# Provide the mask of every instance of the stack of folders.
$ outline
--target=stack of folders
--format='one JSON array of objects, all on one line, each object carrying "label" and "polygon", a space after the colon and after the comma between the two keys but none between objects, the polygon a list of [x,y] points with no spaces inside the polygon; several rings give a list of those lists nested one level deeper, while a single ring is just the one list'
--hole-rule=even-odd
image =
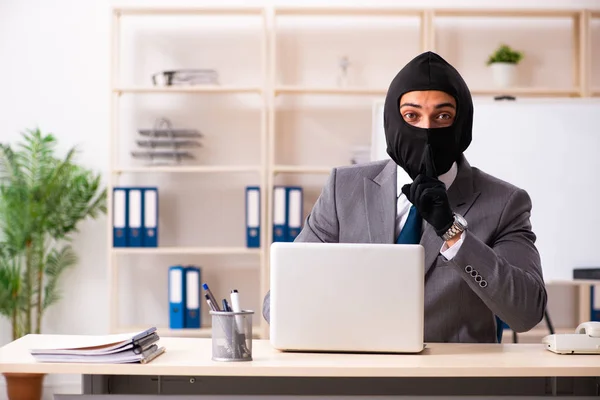
[{"label": "stack of folders", "polygon": [[165,352],[165,348],[158,344],[160,338],[157,333],[155,327],[138,333],[109,335],[100,337],[91,337],[87,340],[82,341],[83,344],[78,347],[64,348],[31,349],[30,352],[36,361],[40,362],[63,363],[107,363],[111,364],[134,363],[149,363],[157,357]]},{"label": "stack of folders", "polygon": [[154,187],[115,187],[113,190],[113,247],[158,247],[158,188]]},{"label": "stack of folders", "polygon": [[168,292],[169,300],[169,325],[170,329],[201,328],[201,295],[200,291],[201,279],[201,268],[194,266],[188,266],[176,265],[169,268],[168,282],[169,286]]},{"label": "stack of folders", "polygon": [[[302,228],[303,216],[303,188],[298,186],[274,186],[273,229],[273,242],[293,242],[300,232]],[[249,185],[246,189],[246,239],[247,247],[252,248],[260,248],[260,210],[261,200],[259,187]]]}]

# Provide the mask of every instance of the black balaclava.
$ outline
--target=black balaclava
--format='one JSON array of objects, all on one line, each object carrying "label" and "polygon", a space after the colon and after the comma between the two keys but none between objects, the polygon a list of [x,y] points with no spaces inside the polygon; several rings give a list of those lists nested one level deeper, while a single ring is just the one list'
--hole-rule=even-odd
[{"label": "black balaclava", "polygon": [[[413,180],[424,170],[424,157],[427,152],[431,152],[438,177],[448,171],[470,144],[472,135],[473,107],[470,91],[465,82],[456,69],[438,55],[432,52],[426,52],[414,58],[400,71],[392,81],[388,90],[384,107],[384,126],[388,154],[396,163],[404,169]],[[423,90],[436,90],[445,92],[454,97],[457,104],[457,111],[453,124],[447,127],[426,129],[413,126],[406,122],[402,117],[399,110],[399,101],[404,93]]]}]

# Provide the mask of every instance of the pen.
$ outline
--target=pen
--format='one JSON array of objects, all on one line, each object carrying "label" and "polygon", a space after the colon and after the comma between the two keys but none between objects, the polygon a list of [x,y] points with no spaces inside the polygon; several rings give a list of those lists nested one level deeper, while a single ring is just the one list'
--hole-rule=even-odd
[{"label": "pen", "polygon": [[[230,294],[231,300],[231,305],[233,312],[240,312],[241,310],[240,304],[239,295],[238,291],[235,289],[233,289]],[[244,332],[243,325],[243,321],[241,316],[237,316],[235,317],[238,329],[240,333]]]},{"label": "pen", "polygon": [[232,308],[234,312],[238,312],[241,311],[240,306],[239,298],[239,294],[237,289],[233,289],[231,292],[231,296],[230,294],[231,300]]},{"label": "pen", "polygon": [[[242,354],[245,356],[249,356],[250,352],[246,345],[245,341],[244,324],[243,316],[239,315],[235,315],[235,320],[237,328],[237,331],[240,336],[241,341],[240,345],[242,349]],[[239,293],[237,289],[233,289],[230,294],[231,302],[231,307],[234,312],[241,312],[242,310],[240,304]]]},{"label": "pen", "polygon": [[223,299],[222,301],[223,309],[224,311],[231,312],[232,310],[228,303],[226,299]]},{"label": "pen", "polygon": [[205,294],[205,297],[207,302],[209,306],[212,311],[217,311],[215,307],[214,306],[213,302],[211,300],[209,295],[207,294]]},{"label": "pen", "polygon": [[216,300],[211,291],[206,283],[205,284],[204,282],[203,287],[209,297],[215,308],[214,312],[215,311],[221,311],[219,308],[218,302]]}]

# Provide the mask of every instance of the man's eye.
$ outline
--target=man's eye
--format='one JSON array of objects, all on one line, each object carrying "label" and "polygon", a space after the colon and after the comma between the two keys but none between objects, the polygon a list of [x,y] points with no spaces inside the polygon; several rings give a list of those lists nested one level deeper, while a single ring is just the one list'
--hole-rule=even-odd
[{"label": "man's eye", "polygon": [[441,114],[437,117],[440,119],[442,119],[447,120],[452,118],[453,117],[449,114],[445,113],[443,114]]},{"label": "man's eye", "polygon": [[408,119],[412,119],[416,118],[416,115],[414,113],[408,112],[404,114],[405,118]]}]

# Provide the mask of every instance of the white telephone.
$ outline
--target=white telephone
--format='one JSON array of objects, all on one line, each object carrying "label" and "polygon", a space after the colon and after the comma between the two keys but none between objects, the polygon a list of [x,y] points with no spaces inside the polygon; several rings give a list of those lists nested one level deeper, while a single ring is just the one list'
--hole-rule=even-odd
[{"label": "white telephone", "polygon": [[600,322],[592,321],[580,324],[575,330],[575,333],[569,334],[552,334],[543,338],[542,343],[546,345],[546,349],[555,353],[562,354],[600,354]]}]

